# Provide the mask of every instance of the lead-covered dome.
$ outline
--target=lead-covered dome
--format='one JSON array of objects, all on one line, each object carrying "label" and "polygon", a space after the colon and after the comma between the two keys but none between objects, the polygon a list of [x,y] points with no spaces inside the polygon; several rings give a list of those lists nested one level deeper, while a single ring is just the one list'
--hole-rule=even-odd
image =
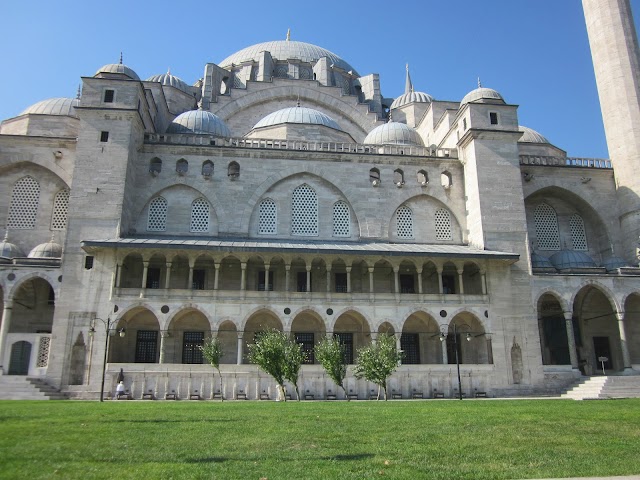
[{"label": "lead-covered dome", "polygon": [[279,110],[268,115],[259,121],[253,128],[255,129],[288,123],[321,125],[338,130],[343,131],[336,121],[329,116],[317,110],[305,107],[296,106]]},{"label": "lead-covered dome", "polygon": [[153,82],[157,82],[162,84],[162,85],[174,87],[186,93],[189,93],[189,86],[183,80],[178,77],[173,75],[169,71],[168,73],[153,76],[146,79],[146,81]]},{"label": "lead-covered dome", "polygon": [[203,110],[194,110],[185,112],[176,117],[170,124],[167,129],[167,133],[184,134],[208,134],[223,137],[231,137],[231,134],[225,122],[211,112]]},{"label": "lead-covered dome", "polygon": [[550,260],[547,258],[534,252],[531,255],[531,262],[532,268],[540,269],[543,268],[554,268],[554,267]]},{"label": "lead-covered dome", "polygon": [[375,128],[368,134],[364,140],[363,144],[388,145],[410,145],[423,146],[423,142],[421,138],[415,130],[404,123],[394,122],[389,122]]},{"label": "lead-covered dome", "polygon": [[607,272],[611,272],[616,270],[620,268],[628,267],[629,265],[625,260],[621,258],[616,256],[612,256],[603,261],[602,265],[606,270]]},{"label": "lead-covered dome", "polygon": [[35,103],[20,113],[20,115],[32,114],[47,115],[57,115],[77,117],[75,107],[79,105],[80,101],[76,99],[62,97],[60,98],[52,98]]},{"label": "lead-covered dome", "polygon": [[29,258],[62,258],[62,246],[52,240],[52,241],[38,245],[32,249],[28,255]]},{"label": "lead-covered dome", "polygon": [[283,61],[290,59],[297,59],[302,62],[315,64],[320,58],[327,57],[330,63],[346,71],[352,71],[354,75],[358,75],[354,68],[339,56],[330,51],[318,46],[304,42],[287,40],[264,42],[247,47],[229,56],[220,62],[219,66],[228,70],[233,65],[238,65],[244,62],[252,61],[258,62],[260,53],[265,51],[270,53],[273,59]]},{"label": "lead-covered dome", "polygon": [[0,257],[11,258],[24,257],[24,254],[20,248],[15,244],[8,241],[8,233],[5,233],[4,239],[0,243]]},{"label": "lead-covered dome", "polygon": [[460,106],[462,106],[468,103],[478,103],[501,104],[505,104],[504,100],[500,93],[495,90],[489,88],[483,87],[478,87],[477,89],[473,90],[465,95],[462,100]]},{"label": "lead-covered dome", "polygon": [[593,268],[598,267],[590,256],[583,252],[571,250],[560,250],[550,257],[550,261],[553,265],[553,266],[559,270],[579,268]]},{"label": "lead-covered dome", "polygon": [[530,128],[523,126],[519,126],[519,131],[523,133],[522,137],[517,142],[524,143],[541,143],[548,144],[550,143],[546,138],[536,131]]},{"label": "lead-covered dome", "polygon": [[100,76],[102,74],[120,74],[124,75],[130,79],[138,81],[141,80],[134,70],[127,66],[121,63],[116,64],[108,64],[101,67],[94,75],[94,77]]},{"label": "lead-covered dome", "polygon": [[400,96],[395,99],[392,103],[390,108],[393,109],[412,103],[430,103],[434,100],[432,96],[423,92],[417,92],[411,91]]}]

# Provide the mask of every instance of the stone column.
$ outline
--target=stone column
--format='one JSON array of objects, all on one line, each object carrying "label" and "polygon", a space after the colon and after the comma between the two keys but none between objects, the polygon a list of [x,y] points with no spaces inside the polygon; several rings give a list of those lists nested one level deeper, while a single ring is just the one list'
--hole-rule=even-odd
[{"label": "stone column", "polygon": [[371,332],[371,341],[374,346],[377,342],[378,333],[376,332]]},{"label": "stone column", "polygon": [[285,264],[285,291],[288,292],[290,291],[290,271],[291,265],[289,264]]},{"label": "stone column", "polygon": [[215,271],[214,276],[214,290],[218,290],[219,288],[219,277],[220,263],[218,262],[214,262],[214,267]]},{"label": "stone column", "polygon": [[140,294],[140,298],[144,298],[146,290],[146,288],[148,272],[149,261],[143,261],[143,272],[141,290]]},{"label": "stone column", "polygon": [[[401,337],[402,333],[401,332],[397,332],[393,335],[395,336],[396,344],[396,348],[398,352],[401,352],[402,348],[401,347]],[[402,363],[401,359],[398,363],[398,365],[401,365]]]},{"label": "stone column", "polygon": [[334,332],[332,331],[326,331],[326,335],[327,339],[332,339],[334,334]]},{"label": "stone column", "polygon": [[369,277],[369,288],[370,298],[373,298],[374,292],[374,277],[373,275],[374,271],[374,267],[368,267]]},{"label": "stone column", "polygon": [[566,330],[568,341],[568,346],[570,357],[570,361],[573,369],[578,369],[579,367],[575,338],[572,319],[574,314],[570,311],[563,312],[565,320]]},{"label": "stone column", "polygon": [[442,354],[443,364],[446,365],[448,364],[448,360],[447,347],[446,337],[442,340],[441,341],[439,337],[438,340],[440,342],[442,350]]},{"label": "stone column", "polygon": [[352,290],[351,285],[351,276],[352,266],[346,266],[347,278],[347,293],[351,293]]},{"label": "stone column", "polygon": [[195,259],[189,258],[189,267],[188,280],[188,284],[187,289],[192,290],[193,288],[193,273],[194,269]]},{"label": "stone column", "polygon": [[439,292],[442,296],[443,292],[444,294],[443,285],[442,275],[443,271],[443,267],[439,266],[438,268],[437,266],[438,284]]},{"label": "stone column", "polygon": [[326,288],[327,298],[330,298],[331,290],[331,275],[332,267],[329,263],[326,268]]},{"label": "stone column", "polygon": [[632,371],[631,359],[629,350],[625,328],[624,316],[624,312],[616,312],[616,317],[618,321],[618,328],[621,342],[621,346],[623,361],[624,373],[631,373]]},{"label": "stone column", "polygon": [[115,284],[116,288],[120,288],[121,280],[121,268],[122,264],[117,261],[116,266],[116,273]]},{"label": "stone column", "polygon": [[247,263],[245,262],[241,262],[241,283],[240,287],[241,291],[245,291],[246,289],[246,273]]},{"label": "stone column", "polygon": [[4,371],[4,363],[5,349],[6,337],[8,333],[10,325],[11,320],[13,303],[13,299],[9,298],[4,306],[2,318],[2,322],[0,325],[0,376]]},{"label": "stone column", "polygon": [[399,282],[399,266],[395,266],[393,267],[394,279],[394,293],[398,294],[400,293]]},{"label": "stone column", "polygon": [[459,294],[462,295],[464,294],[464,290],[463,275],[464,270],[462,269],[457,269],[459,284]]},{"label": "stone column", "polygon": [[244,332],[242,331],[238,331],[237,334],[237,365],[242,365],[243,349],[243,338]]},{"label": "stone column", "polygon": [[166,262],[165,284],[165,289],[170,289],[170,284],[171,272],[172,262]]},{"label": "stone column", "polygon": [[270,264],[267,263],[264,265],[265,269],[265,295],[268,295],[270,285],[269,278]]},{"label": "stone column", "polygon": [[161,338],[160,339],[160,350],[159,363],[164,365],[165,361],[166,343],[166,339],[170,336],[168,330],[161,330],[160,333]]},{"label": "stone column", "polygon": [[306,293],[311,292],[311,271],[312,267],[311,265],[307,265],[306,268]]},{"label": "stone column", "polygon": [[421,268],[417,269],[418,285],[418,292],[419,294],[423,294],[423,280],[422,276],[423,270],[424,269]]},{"label": "stone column", "polygon": [[481,275],[481,281],[482,295],[486,295],[487,293],[486,273],[485,269],[480,271]]}]

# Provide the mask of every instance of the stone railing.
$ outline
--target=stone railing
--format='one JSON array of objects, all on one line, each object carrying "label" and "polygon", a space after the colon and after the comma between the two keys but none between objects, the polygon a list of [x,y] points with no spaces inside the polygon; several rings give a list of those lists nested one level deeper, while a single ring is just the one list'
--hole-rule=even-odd
[{"label": "stone railing", "polygon": [[450,158],[458,158],[456,149],[440,148],[432,148],[410,145],[369,145],[352,143],[307,141],[268,139],[224,138],[207,135],[171,134],[145,134],[145,143],[150,144],[184,145],[189,146],[207,146],[258,149],[305,151],[320,152],[366,154],[377,155],[395,155]]},{"label": "stone railing", "polygon": [[548,156],[520,155],[520,164],[523,165],[548,166],[571,167],[587,168],[606,169],[612,169],[612,162],[608,159],[587,158],[569,157],[564,158],[558,157]]}]

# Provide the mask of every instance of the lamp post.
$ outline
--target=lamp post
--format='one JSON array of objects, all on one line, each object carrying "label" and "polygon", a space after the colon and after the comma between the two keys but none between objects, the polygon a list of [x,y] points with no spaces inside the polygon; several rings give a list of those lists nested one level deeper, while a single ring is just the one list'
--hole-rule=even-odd
[{"label": "lamp post", "polygon": [[[458,387],[459,400],[463,400],[462,393],[461,383],[460,366],[460,362],[458,348],[458,329],[459,327],[466,331],[466,340],[470,342],[473,337],[470,332],[470,328],[467,324],[463,324],[458,327],[454,322],[453,324],[453,333],[455,356],[457,369]],[[442,343],[443,341],[444,349],[447,346],[444,343],[448,336],[451,325],[447,324],[441,324],[440,329],[439,338]]]},{"label": "lamp post", "polygon": [[[94,317],[91,326],[89,330],[89,334],[92,338],[96,331],[95,324],[95,320],[99,320],[103,324],[105,328],[105,344],[103,361],[102,370],[102,376],[100,396],[100,402],[104,402],[104,387],[106,371],[106,367],[107,357],[110,340],[110,336],[115,334],[116,330],[111,328],[111,320],[109,316],[106,320],[96,317]],[[121,338],[125,336],[125,328],[121,328],[117,330]]]}]

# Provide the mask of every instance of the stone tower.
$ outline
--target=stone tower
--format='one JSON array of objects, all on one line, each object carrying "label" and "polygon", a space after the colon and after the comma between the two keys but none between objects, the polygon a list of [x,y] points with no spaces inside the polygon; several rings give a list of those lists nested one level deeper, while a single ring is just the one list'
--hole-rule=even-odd
[{"label": "stone tower", "polygon": [[627,260],[637,264],[636,247],[640,232],[640,177],[637,173],[640,163],[640,54],[629,0],[583,0],[583,6],[603,118],[609,154],[615,170],[621,237],[622,256]]}]

